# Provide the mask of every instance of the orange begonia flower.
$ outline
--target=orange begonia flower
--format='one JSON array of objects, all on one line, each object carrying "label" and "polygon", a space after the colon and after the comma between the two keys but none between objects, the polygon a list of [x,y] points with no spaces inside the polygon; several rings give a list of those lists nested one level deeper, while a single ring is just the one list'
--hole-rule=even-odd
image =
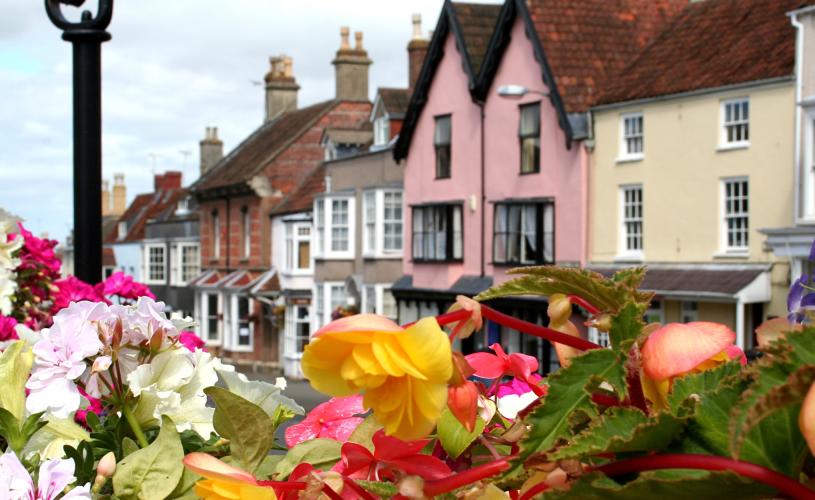
[{"label": "orange begonia flower", "polygon": [[259,486],[253,475],[243,470],[228,464],[206,453],[194,452],[185,456],[183,463],[191,471],[206,478],[197,482],[194,487],[194,492],[197,496],[206,500],[276,500],[275,491],[270,487]]},{"label": "orange begonia flower", "polygon": [[815,384],[812,384],[803,402],[799,415],[799,428],[807,443],[811,452],[815,455]]},{"label": "orange begonia flower", "polygon": [[709,322],[692,322],[687,324],[670,323],[654,331],[646,340],[641,350],[644,375],[643,386],[646,397],[659,408],[667,408],[667,395],[670,390],[671,383],[676,377],[712,369],[733,359],[740,358],[743,365],[747,362],[743,352],[733,344],[737,335],[725,325]]},{"label": "orange begonia flower", "polygon": [[432,431],[447,401],[449,381],[453,372],[452,356],[449,340],[434,318],[425,318],[405,329],[385,317],[369,314],[360,314],[332,322],[316,332],[310,343],[305,347],[302,359],[303,372],[316,390],[337,397],[363,393],[363,406],[373,409],[376,420],[385,427],[386,433],[407,441],[420,439]]}]

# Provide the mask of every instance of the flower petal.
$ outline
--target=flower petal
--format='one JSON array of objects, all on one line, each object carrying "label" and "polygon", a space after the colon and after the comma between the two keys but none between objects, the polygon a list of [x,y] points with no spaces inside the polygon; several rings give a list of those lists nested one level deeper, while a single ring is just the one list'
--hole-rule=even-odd
[{"label": "flower petal", "polygon": [[812,384],[803,402],[799,415],[799,427],[804,437],[811,452],[815,455],[815,384]]},{"label": "flower petal", "polygon": [[475,369],[475,375],[482,378],[493,379],[502,377],[507,367],[505,362],[497,356],[486,352],[479,352],[465,356],[466,361]]},{"label": "flower petal", "polygon": [[734,342],[736,334],[724,325],[707,322],[694,322],[686,324],[671,323],[653,332],[647,339],[642,349],[643,368],[647,376],[657,381],[664,380],[688,372],[700,364],[723,351]]},{"label": "flower petal", "polygon": [[333,321],[318,330],[314,333],[313,337],[316,338],[328,333],[335,334],[339,333],[360,332],[374,332],[397,333],[403,331],[403,328],[391,320],[385,317],[373,314],[357,314]]},{"label": "flower petal", "polygon": [[193,452],[186,455],[183,460],[184,465],[192,471],[208,479],[213,479],[218,481],[256,483],[254,476],[248,472],[228,464],[208,454],[199,452]]}]

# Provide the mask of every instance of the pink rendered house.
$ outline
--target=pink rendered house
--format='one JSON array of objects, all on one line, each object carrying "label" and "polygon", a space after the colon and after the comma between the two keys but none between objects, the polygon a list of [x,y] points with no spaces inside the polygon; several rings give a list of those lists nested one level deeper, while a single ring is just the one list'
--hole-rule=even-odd
[{"label": "pink rendered house", "polygon": [[[600,83],[631,59],[683,2],[664,0],[581,0],[508,0],[502,6],[445,2],[393,155],[404,165],[405,231],[404,275],[393,287],[401,323],[444,311],[458,294],[473,295],[508,278],[504,271],[517,266],[550,264],[585,265],[588,241],[589,107]],[[478,350],[499,339],[509,351],[523,351],[549,360],[549,346],[491,324],[481,338],[469,339],[464,348]],[[520,298],[495,304],[501,310],[534,322],[546,323],[545,301]]]}]

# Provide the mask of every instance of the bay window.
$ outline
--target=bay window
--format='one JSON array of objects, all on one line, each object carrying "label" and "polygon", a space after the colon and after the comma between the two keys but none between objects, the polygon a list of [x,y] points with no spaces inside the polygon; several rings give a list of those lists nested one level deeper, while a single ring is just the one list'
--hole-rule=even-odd
[{"label": "bay window", "polygon": [[252,320],[252,314],[251,309],[252,301],[247,295],[232,295],[232,307],[233,311],[232,318],[232,332],[234,336],[231,340],[229,348],[236,351],[251,351],[253,347],[253,340],[254,324]]},{"label": "bay window", "polygon": [[391,255],[397,257],[401,256],[402,248],[403,213],[402,202],[403,198],[401,190],[380,189],[378,190],[368,190],[363,193],[363,232],[364,254],[368,256],[384,256]]},{"label": "bay window", "polygon": [[416,206],[412,207],[412,225],[413,247],[412,257],[414,261],[458,261],[463,259],[462,206],[458,204],[441,204],[439,205]]},{"label": "bay window", "polygon": [[314,243],[315,257],[326,259],[349,259],[354,257],[354,198],[350,196],[329,196],[316,199],[314,203],[315,225],[316,230]]},{"label": "bay window", "polygon": [[549,264],[554,263],[554,205],[551,201],[544,202],[521,203],[509,202],[496,204],[493,231],[493,259],[494,263],[511,264]]},{"label": "bay window", "polygon": [[286,313],[287,322],[286,327],[286,353],[290,354],[299,355],[303,353],[304,348],[308,343],[310,339],[310,331],[311,327],[310,322],[309,306],[305,305],[294,305],[288,307]]},{"label": "bay window", "polygon": [[295,223],[287,222],[285,226],[286,242],[286,252],[285,269],[291,272],[308,272],[311,268],[311,256],[310,252],[311,242],[311,225],[308,223]]},{"label": "bay window", "polygon": [[199,274],[200,270],[199,247],[198,243],[183,243],[179,245],[179,255],[180,261],[179,265],[180,273],[180,279],[178,284],[184,285],[194,278]]},{"label": "bay window", "polygon": [[221,341],[221,318],[220,314],[221,310],[221,305],[219,293],[203,293],[201,302],[202,308],[202,339],[209,345],[219,345]]},{"label": "bay window", "polygon": [[145,256],[146,260],[145,264],[146,270],[146,282],[157,284],[166,282],[166,248],[164,244],[157,244],[155,245],[145,245]]},{"label": "bay window", "polygon": [[323,282],[321,283],[315,283],[313,295],[315,308],[314,327],[315,331],[328,323],[332,321],[332,315],[339,307],[347,304],[345,283],[341,282]]},{"label": "bay window", "polygon": [[365,285],[363,289],[361,312],[383,315],[395,321],[397,318],[397,304],[388,284],[373,284],[371,285]]}]

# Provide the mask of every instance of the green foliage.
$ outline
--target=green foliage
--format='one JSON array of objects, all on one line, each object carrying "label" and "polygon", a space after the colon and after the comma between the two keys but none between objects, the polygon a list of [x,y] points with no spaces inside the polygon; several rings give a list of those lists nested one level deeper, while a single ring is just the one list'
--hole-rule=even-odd
[{"label": "green foliage", "polygon": [[374,446],[372,440],[374,434],[380,429],[382,429],[381,425],[377,423],[373,414],[371,414],[361,423],[356,428],[349,437],[348,441],[351,442],[363,445],[371,451],[374,452]]},{"label": "green foliage", "polygon": [[116,496],[121,499],[158,500],[166,498],[173,493],[182,477],[184,469],[182,462],[184,454],[180,439],[173,422],[167,417],[163,417],[161,430],[158,436],[150,445],[131,454],[124,458],[118,463],[113,478],[113,486]]},{"label": "green foliage", "polygon": [[639,410],[628,408],[613,408],[593,421],[591,426],[573,438],[570,443],[546,455],[550,461],[588,456],[612,452],[617,453],[643,451],[659,451],[665,449],[684,427],[685,419],[676,417],[667,413],[660,413],[654,417],[648,417]]},{"label": "green foliage", "polygon": [[0,395],[0,407],[6,410],[20,423],[25,417],[25,384],[28,378],[33,362],[33,351],[27,347],[25,341],[16,341],[4,350],[0,356]]},{"label": "green foliage", "polygon": [[645,269],[641,267],[624,270],[617,273],[610,279],[589,270],[577,268],[565,268],[554,266],[538,266],[513,269],[507,273],[524,275],[480,293],[475,299],[481,301],[507,296],[522,295],[542,295],[547,296],[557,293],[579,296],[604,312],[617,312],[630,302],[643,306],[648,304],[654,294],[637,291],[637,287],[645,275]]},{"label": "green foliage", "polygon": [[274,444],[274,435],[275,429],[269,416],[261,407],[225,389],[217,387],[205,388],[205,392],[215,403],[216,407],[213,419],[214,428],[221,436],[230,440],[230,447],[231,455],[239,467],[252,473],[257,469]]},{"label": "green foliage", "polygon": [[640,335],[644,326],[643,317],[645,304],[639,304],[631,301],[626,303],[623,307],[612,319],[609,337],[612,348],[617,349],[627,349]]},{"label": "green foliage", "polygon": [[458,458],[482,433],[486,424],[482,418],[477,415],[475,426],[473,432],[469,432],[452,413],[449,409],[445,407],[437,424],[437,432],[440,443],[449,456],[454,459]]},{"label": "green foliage", "polygon": [[734,361],[724,364],[714,369],[701,372],[680,377],[674,380],[672,388],[668,398],[668,402],[672,412],[677,413],[682,405],[690,398],[698,398],[715,391],[721,386],[723,382],[737,376],[741,373],[741,367],[738,361]]},{"label": "green foliage", "polygon": [[[670,401],[674,407],[677,414],[688,414],[687,406],[678,406],[682,403],[690,404],[690,419],[680,442],[677,443],[674,451],[686,453],[703,453],[724,456],[728,455],[729,438],[727,427],[733,406],[742,394],[746,385],[744,381],[732,377],[728,379],[722,378],[718,387],[712,385],[718,376],[724,375],[728,369],[721,366],[718,370],[679,379],[674,388],[679,390]],[[701,390],[688,394],[687,398],[681,399],[684,392],[692,389],[695,386]]]},{"label": "green foliage", "polygon": [[656,498],[663,498],[675,500],[693,500],[731,498],[742,500],[771,498],[774,491],[764,485],[742,477],[730,472],[713,472],[694,470],[662,470],[641,473],[635,480],[621,484],[597,472],[587,474],[574,483],[568,492],[548,491],[542,497],[547,500],[574,498],[585,500],[613,500],[617,499],[634,500],[652,500]]},{"label": "green foliage", "polygon": [[75,447],[65,445],[64,448],[65,457],[73,460],[75,466],[74,475],[76,478],[76,484],[81,484],[92,483],[95,477],[95,460],[92,448],[88,441],[82,441]]},{"label": "green foliage", "polygon": [[298,444],[291,448],[281,461],[277,463],[276,471],[277,479],[280,480],[286,479],[296,466],[302,463],[311,463],[315,468],[326,470],[333,466],[341,457],[341,451],[342,443],[332,439],[322,438],[316,438]]},{"label": "green foliage", "polygon": [[194,493],[193,488],[195,484],[201,477],[195,473],[184,467],[181,478],[174,489],[167,498],[174,500],[194,500],[200,498]]},{"label": "green foliage", "polygon": [[549,386],[547,395],[540,406],[528,417],[527,422],[533,426],[522,443],[519,459],[514,462],[513,473],[517,473],[523,462],[534,455],[547,452],[561,442],[570,440],[573,436],[569,423],[572,416],[578,413],[596,418],[598,411],[591,399],[591,392],[602,382],[606,382],[615,389],[618,397],[622,398],[626,395],[624,356],[612,350],[598,349],[573,358],[571,365],[558,371],[548,378]]},{"label": "green foliage", "polygon": [[392,498],[399,492],[398,488],[392,483],[381,482],[362,480],[355,480],[356,483],[369,492],[372,493],[380,498]]},{"label": "green foliage", "polygon": [[43,412],[32,414],[20,425],[19,421],[11,412],[4,408],[0,408],[0,433],[6,441],[8,445],[16,454],[20,455],[32,436],[40,429],[49,423],[41,419]]}]

